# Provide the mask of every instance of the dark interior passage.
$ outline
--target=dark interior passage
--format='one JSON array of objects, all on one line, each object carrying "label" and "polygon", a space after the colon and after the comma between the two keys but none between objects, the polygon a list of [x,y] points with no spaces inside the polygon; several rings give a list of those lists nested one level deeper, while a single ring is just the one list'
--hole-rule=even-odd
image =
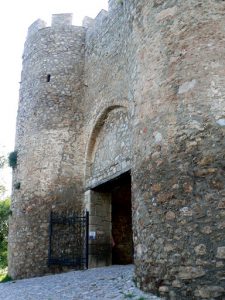
[{"label": "dark interior passage", "polygon": [[111,219],[112,233],[111,231],[112,239],[112,264],[128,264],[133,263],[133,249],[132,226],[132,219],[131,196],[131,179],[130,172],[127,172],[112,180],[97,187],[95,190],[99,192],[106,192],[111,194]]},{"label": "dark interior passage", "polygon": [[124,181],[118,182],[118,184],[112,191],[112,235],[114,243],[112,250],[112,264],[128,264],[133,262],[133,252],[132,229],[131,203],[131,188],[130,177]]}]

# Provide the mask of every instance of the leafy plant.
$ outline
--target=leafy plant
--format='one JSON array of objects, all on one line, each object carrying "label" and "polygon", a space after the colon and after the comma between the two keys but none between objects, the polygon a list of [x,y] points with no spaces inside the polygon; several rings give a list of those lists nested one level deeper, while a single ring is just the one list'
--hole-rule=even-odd
[{"label": "leafy plant", "polygon": [[17,164],[17,160],[18,152],[16,151],[14,151],[10,153],[8,157],[8,160],[9,166],[13,168],[13,169],[16,168]]},{"label": "leafy plant", "polygon": [[19,190],[21,186],[21,184],[22,183],[18,182],[14,184],[15,189]]},{"label": "leafy plant", "polygon": [[8,237],[8,218],[10,214],[10,199],[8,198],[0,202],[0,269],[3,269],[7,267],[7,255]]},{"label": "leafy plant", "polygon": [[7,273],[7,268],[1,273],[0,271],[0,283],[2,283],[7,282],[12,280],[12,279]]}]

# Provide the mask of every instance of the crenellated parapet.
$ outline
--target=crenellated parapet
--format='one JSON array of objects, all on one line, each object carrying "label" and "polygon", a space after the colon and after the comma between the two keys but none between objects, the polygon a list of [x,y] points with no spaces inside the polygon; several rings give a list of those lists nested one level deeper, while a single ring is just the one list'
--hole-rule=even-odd
[{"label": "crenellated parapet", "polygon": [[[64,13],[60,14],[53,14],[52,16],[51,23],[51,27],[54,28],[63,29],[61,28],[70,27],[74,25],[72,23],[73,19],[73,14],[71,13]],[[30,25],[28,29],[28,33],[27,38],[31,37],[32,35],[36,33],[40,30],[47,28],[49,28],[49,26],[47,26],[47,22],[43,20],[39,19],[38,19]]]}]

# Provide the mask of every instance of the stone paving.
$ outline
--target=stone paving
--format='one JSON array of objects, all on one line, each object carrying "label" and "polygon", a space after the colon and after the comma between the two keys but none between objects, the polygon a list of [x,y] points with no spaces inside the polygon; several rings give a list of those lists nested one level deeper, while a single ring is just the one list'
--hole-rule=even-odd
[{"label": "stone paving", "polygon": [[135,287],[133,280],[133,272],[134,268],[131,264],[127,266],[115,266],[92,269],[84,271],[76,271],[60,274],[13,281],[0,284],[0,299],[9,300],[79,300],[92,300],[115,299],[151,300],[161,299],[153,295],[144,293]]}]

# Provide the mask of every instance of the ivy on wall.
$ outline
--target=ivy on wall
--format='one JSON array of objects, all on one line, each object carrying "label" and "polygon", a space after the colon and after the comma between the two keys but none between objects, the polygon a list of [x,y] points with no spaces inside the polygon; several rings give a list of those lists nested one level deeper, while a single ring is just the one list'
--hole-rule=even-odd
[{"label": "ivy on wall", "polygon": [[17,164],[17,160],[18,152],[16,151],[14,151],[10,153],[8,157],[8,162],[9,166],[13,168],[14,169],[16,168]]}]

